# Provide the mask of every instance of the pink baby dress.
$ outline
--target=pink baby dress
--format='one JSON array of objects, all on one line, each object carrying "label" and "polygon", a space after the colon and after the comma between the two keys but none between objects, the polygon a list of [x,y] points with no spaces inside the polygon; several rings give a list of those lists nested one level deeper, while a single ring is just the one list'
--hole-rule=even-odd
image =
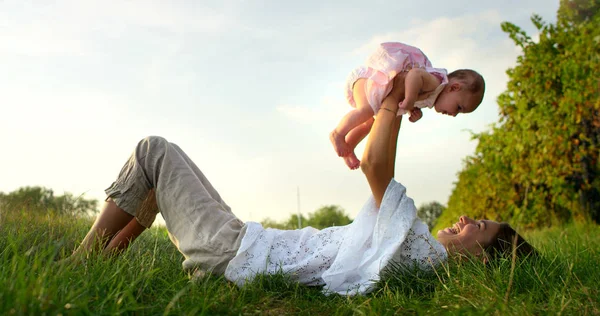
[{"label": "pink baby dress", "polygon": [[[431,62],[421,50],[412,46],[397,42],[389,42],[380,44],[379,48],[368,58],[365,65],[354,69],[348,77],[346,83],[346,98],[352,107],[357,107],[353,95],[353,85],[359,79],[363,78],[367,79],[365,86],[365,93],[369,103],[376,115],[383,100],[389,93],[392,88],[392,81],[397,74],[404,71],[408,71],[413,68],[422,68],[433,75],[440,79],[441,83],[436,89],[427,95],[425,99],[415,102],[415,107],[422,108],[430,108],[434,106],[435,101],[448,82],[447,71],[441,68],[433,68]],[[402,115],[407,112],[401,108],[398,111],[398,115]]]}]

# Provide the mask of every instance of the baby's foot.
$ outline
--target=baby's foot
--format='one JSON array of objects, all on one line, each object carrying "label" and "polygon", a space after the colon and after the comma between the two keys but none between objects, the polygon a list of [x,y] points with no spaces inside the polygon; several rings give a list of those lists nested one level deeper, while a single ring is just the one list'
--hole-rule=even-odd
[{"label": "baby's foot", "polygon": [[343,158],[348,167],[352,170],[353,170],[357,169],[360,165],[360,162],[354,152],[350,152],[352,153],[344,157]]},{"label": "baby's foot", "polygon": [[330,140],[333,145],[336,152],[340,157],[344,157],[350,154],[351,150],[345,140],[343,136],[340,136],[334,129],[330,134]]}]

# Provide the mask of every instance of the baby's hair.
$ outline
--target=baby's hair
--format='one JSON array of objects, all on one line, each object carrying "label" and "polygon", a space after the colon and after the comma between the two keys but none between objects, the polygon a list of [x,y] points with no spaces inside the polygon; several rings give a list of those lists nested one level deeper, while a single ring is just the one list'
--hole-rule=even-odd
[{"label": "baby's hair", "polygon": [[467,90],[475,95],[479,95],[483,96],[485,89],[485,82],[482,76],[477,72],[473,70],[469,69],[461,69],[454,71],[448,75],[449,80],[455,78],[465,84]]}]

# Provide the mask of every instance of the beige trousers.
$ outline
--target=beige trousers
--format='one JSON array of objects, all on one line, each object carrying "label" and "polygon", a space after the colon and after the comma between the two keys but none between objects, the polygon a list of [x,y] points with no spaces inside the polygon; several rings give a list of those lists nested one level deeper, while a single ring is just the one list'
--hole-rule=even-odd
[{"label": "beige trousers", "polygon": [[[161,137],[151,136],[140,141],[130,158],[123,167],[117,179],[105,192],[119,207],[137,218],[141,225],[148,227],[152,224],[158,211],[163,216],[172,241],[184,256],[183,269],[190,270],[198,268],[205,271],[222,274],[230,261],[236,254],[246,229],[242,221],[236,217],[204,175],[187,155],[176,145]],[[150,189],[154,189],[157,208],[143,204],[151,193]]]}]

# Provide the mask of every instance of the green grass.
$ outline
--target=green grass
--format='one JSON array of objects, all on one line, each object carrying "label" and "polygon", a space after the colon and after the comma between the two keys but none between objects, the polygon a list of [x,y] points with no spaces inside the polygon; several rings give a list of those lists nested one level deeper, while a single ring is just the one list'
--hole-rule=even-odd
[{"label": "green grass", "polygon": [[392,274],[373,294],[357,297],[323,296],[318,288],[309,288],[290,281],[285,275],[263,276],[241,289],[219,277],[211,277],[193,283],[181,268],[182,257],[170,242],[164,229],[154,228],[143,234],[129,250],[117,259],[91,260],[84,264],[74,265],[59,265],[54,261],[66,257],[87,232],[90,222],[82,219],[49,215],[39,216],[24,213],[0,216],[0,315],[41,314],[128,314],[175,315],[256,314],[279,315],[285,314],[326,315],[452,314],[563,314],[596,315],[600,313],[600,270],[597,265],[600,261],[600,227],[593,225],[573,225],[530,232],[524,234],[544,255],[542,260],[517,262],[511,281],[511,264],[509,260],[496,262],[488,266],[470,261],[450,263],[431,274],[415,271]]}]

